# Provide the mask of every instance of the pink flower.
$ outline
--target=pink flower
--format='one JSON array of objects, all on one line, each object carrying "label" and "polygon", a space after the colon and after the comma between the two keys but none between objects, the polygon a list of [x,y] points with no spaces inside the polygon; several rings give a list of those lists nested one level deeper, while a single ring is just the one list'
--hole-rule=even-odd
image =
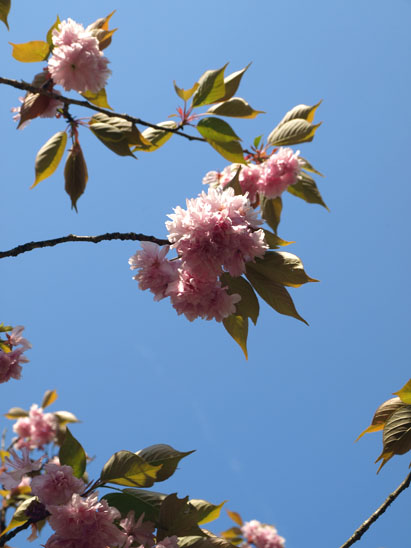
[{"label": "pink flower", "polygon": [[104,87],[111,72],[107,67],[108,61],[100,50],[98,41],[89,30],[69,18],[59,24],[58,28],[53,31],[53,39],[54,48],[51,57],[48,62],[48,69],[54,82],[62,86],[67,91],[73,89],[79,92],[91,91],[96,93]]},{"label": "pink flower", "polygon": [[28,417],[20,418],[13,427],[13,429],[19,437],[19,438],[15,445],[19,448],[24,446],[33,449],[37,448],[41,449],[46,444],[55,440],[58,426],[56,417],[51,413],[44,413],[42,409],[35,404],[32,404]]},{"label": "pink flower", "polygon": [[241,300],[241,296],[237,294],[229,295],[222,286],[219,280],[208,281],[195,277],[185,270],[181,269],[179,279],[169,286],[168,292],[173,306],[179,315],[184,314],[190,322],[199,317],[209,320],[214,319],[219,322],[236,311],[235,304]]},{"label": "pink flower", "polygon": [[154,300],[158,301],[165,297],[168,285],[177,278],[177,270],[179,265],[179,261],[169,261],[165,258],[170,246],[165,246],[161,247],[154,243],[150,242],[141,242],[143,250],[139,251],[129,259],[129,263],[132,270],[137,269],[139,272],[132,278],[139,282],[140,289],[144,290],[148,289],[154,293]]},{"label": "pink flower", "polygon": [[29,450],[26,446],[21,451],[23,457],[19,458],[16,452],[12,449],[9,451],[12,457],[12,459],[6,456],[5,463],[15,471],[3,472],[0,476],[0,482],[4,487],[5,489],[10,490],[18,487],[21,482],[24,475],[34,471],[40,470],[41,466],[41,462],[44,457],[40,457],[37,461],[31,461],[29,454]]},{"label": "pink flower", "polygon": [[171,220],[165,223],[170,233],[168,237],[173,246],[177,251],[183,262],[183,268],[189,271],[193,276],[202,280],[215,280],[224,267],[232,276],[240,276],[245,270],[245,262],[252,261],[257,257],[262,257],[268,247],[264,240],[264,232],[255,228],[263,222],[258,218],[255,210],[251,208],[249,201],[246,196],[235,196],[232,187],[223,192],[219,189],[208,188],[208,195],[204,192],[195,199],[187,200],[187,210],[180,207],[174,209],[174,214],[169,215]]},{"label": "pink flower", "polygon": [[239,174],[239,183],[243,194],[248,193],[248,198],[251,204],[252,204],[256,201],[258,189],[258,182],[261,176],[262,171],[260,166],[255,164],[249,164],[245,166],[240,166],[240,164],[233,164],[226,167],[221,174],[220,179],[220,183],[224,189],[233,178],[240,167],[242,168]]},{"label": "pink flower", "polygon": [[66,465],[59,465],[51,463],[47,463],[44,468],[45,474],[33,477],[31,485],[33,494],[39,498],[40,502],[46,505],[60,505],[65,504],[70,501],[73,493],[82,494],[85,487],[84,482],[73,475],[73,471],[71,467]]},{"label": "pink flower", "polygon": [[45,548],[103,548],[115,546],[123,546],[127,539],[127,535],[112,522],[121,517],[117,509],[110,507],[105,500],[98,501],[97,492],[85,498],[76,493],[67,504],[60,506],[49,506],[48,509],[51,515],[48,519],[50,525],[56,532],[46,543]]},{"label": "pink flower", "polygon": [[133,544],[138,544],[145,548],[150,548],[155,545],[154,538],[154,524],[149,521],[143,522],[144,516],[144,512],[139,518],[136,523],[134,511],[130,511],[125,518],[120,521],[120,525],[127,535],[127,540],[125,546],[122,548],[127,548]]},{"label": "pink flower", "polygon": [[285,540],[283,537],[279,536],[275,527],[269,525],[263,524],[256,520],[251,520],[250,522],[246,522],[241,528],[242,533],[248,543],[253,543],[258,548],[284,548]]},{"label": "pink flower", "polygon": [[262,174],[258,184],[258,190],[268,198],[275,198],[281,195],[287,187],[297,182],[297,178],[301,168],[301,161],[298,157],[300,152],[298,150],[295,154],[291,148],[281,148],[263,163]]},{"label": "pink flower", "polygon": [[23,354],[25,348],[21,347],[16,349],[9,352],[5,352],[0,349],[0,384],[8,381],[12,378],[17,379],[21,379],[21,373],[22,369],[21,364],[29,361]]},{"label": "pink flower", "polygon": [[25,327],[21,326],[16,326],[8,336],[8,341],[11,346],[16,346],[21,345],[24,350],[30,349],[32,347],[30,343],[24,338],[22,337],[22,333]]},{"label": "pink flower", "polygon": [[166,537],[159,542],[155,545],[159,548],[178,548],[178,537],[174,535],[173,536],[167,537]]}]

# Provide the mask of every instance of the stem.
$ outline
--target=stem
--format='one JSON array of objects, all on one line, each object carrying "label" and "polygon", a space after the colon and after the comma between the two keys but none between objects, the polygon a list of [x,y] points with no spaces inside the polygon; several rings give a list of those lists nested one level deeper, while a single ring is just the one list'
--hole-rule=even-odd
[{"label": "stem", "polygon": [[361,525],[353,534],[340,548],[348,548],[358,541],[362,536],[370,527],[387,509],[394,501],[398,497],[401,492],[408,488],[411,482],[411,473],[409,473],[405,480],[400,484],[396,490],[389,495],[381,506],[365,521]]},{"label": "stem", "polygon": [[96,236],[78,236],[71,234],[63,237],[35,242],[28,242],[6,251],[0,251],[0,258],[15,257],[21,254],[35,249],[47,247],[52,247],[59,244],[67,242],[83,242],[98,243],[102,241],[118,240],[145,241],[152,242],[162,246],[163,245],[168,245],[169,241],[164,239],[160,239],[153,236],[141,234],[131,232],[127,233],[122,233],[116,232],[114,233],[108,233]]},{"label": "stem", "polygon": [[177,134],[191,141],[196,141],[207,142],[204,138],[193,136],[185,133],[176,128],[170,128],[162,127],[132,116],[131,115],[114,112],[94,105],[85,100],[79,100],[66,97],[66,96],[57,94],[46,89],[33,86],[24,82],[19,82],[15,80],[0,77],[0,84],[4,84],[12,87],[33,93],[41,94],[58,100],[66,105],[75,105],[90,109],[107,115],[111,117],[118,117],[139,125]]}]

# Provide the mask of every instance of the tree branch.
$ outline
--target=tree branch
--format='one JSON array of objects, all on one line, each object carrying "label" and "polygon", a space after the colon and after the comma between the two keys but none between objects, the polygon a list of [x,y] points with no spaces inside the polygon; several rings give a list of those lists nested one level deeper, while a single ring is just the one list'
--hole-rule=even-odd
[{"label": "tree branch", "polygon": [[15,257],[21,254],[35,249],[47,247],[52,247],[59,244],[67,242],[83,242],[98,243],[102,241],[118,240],[145,241],[152,242],[161,245],[168,245],[169,241],[164,239],[160,239],[153,236],[130,232],[128,233],[123,233],[115,232],[113,233],[108,233],[96,236],[78,236],[71,234],[63,237],[47,240],[35,242],[28,242],[6,251],[0,252],[0,259],[8,257]]},{"label": "tree branch", "polygon": [[389,495],[382,505],[365,521],[362,524],[354,533],[340,548],[348,548],[358,541],[362,536],[369,528],[387,509],[394,501],[398,497],[400,493],[410,486],[411,480],[411,473],[409,473],[405,480],[401,483],[397,489]]},{"label": "tree branch", "polygon": [[193,136],[181,131],[177,128],[170,128],[159,126],[127,114],[118,113],[92,104],[85,100],[79,100],[66,97],[66,96],[55,93],[43,88],[36,87],[24,82],[19,82],[15,80],[0,77],[0,84],[2,84],[33,93],[38,93],[58,100],[66,105],[75,105],[90,109],[107,115],[111,117],[118,117],[133,123],[152,128],[176,134],[185,138],[191,141],[196,141],[207,142],[204,138]]}]

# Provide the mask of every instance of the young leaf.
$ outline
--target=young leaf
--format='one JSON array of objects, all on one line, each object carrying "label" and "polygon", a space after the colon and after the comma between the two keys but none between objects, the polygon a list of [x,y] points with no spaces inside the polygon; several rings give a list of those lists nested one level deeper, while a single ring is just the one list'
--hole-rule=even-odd
[{"label": "young leaf", "polygon": [[130,149],[126,133],[121,129],[112,123],[102,122],[96,121],[96,116],[93,116],[89,123],[89,127],[93,134],[108,148],[120,156],[130,156],[134,157]]},{"label": "young leaf", "polygon": [[56,390],[47,390],[44,395],[43,398],[41,406],[44,409],[50,405],[57,400],[58,396]]},{"label": "young leaf", "polygon": [[245,68],[235,72],[231,74],[224,78],[225,91],[225,95],[219,100],[222,101],[226,101],[234,96],[240,84],[242,77],[252,63],[249,63]]},{"label": "young leaf", "polygon": [[281,314],[291,316],[299,320],[308,325],[308,323],[299,315],[289,294],[283,285],[273,281],[262,274],[250,268],[250,262],[246,266],[246,275],[251,284],[260,296],[262,298],[275,310]]},{"label": "young leaf", "polygon": [[234,190],[234,194],[237,195],[242,195],[242,190],[239,182],[239,178],[241,170],[241,166],[238,166],[238,168],[233,178],[225,185],[224,186],[225,189],[229,188],[233,188]]},{"label": "young leaf", "polygon": [[282,205],[282,198],[280,197],[273,199],[268,199],[261,195],[260,200],[261,214],[263,218],[276,234],[277,233],[277,229],[281,219]]},{"label": "young leaf", "polygon": [[61,22],[59,17],[57,14],[56,20],[52,26],[50,28],[47,33],[46,40],[49,46],[49,50],[51,51],[53,47],[53,41],[52,43],[53,34],[53,30],[57,29],[57,28]]},{"label": "young leaf", "polygon": [[103,467],[100,478],[105,483],[113,483],[133,487],[151,487],[156,480],[158,472],[162,469],[162,465],[154,466],[149,463],[134,453],[127,451],[119,451],[112,456]]},{"label": "young leaf", "polygon": [[97,19],[95,22],[88,26],[88,30],[91,31],[92,35],[96,37],[99,43],[99,49],[102,50],[109,46],[111,42],[111,38],[114,33],[117,29],[109,30],[108,25],[110,19],[115,12],[115,10],[105,17]]},{"label": "young leaf", "polygon": [[322,177],[324,177],[324,175],[318,171],[304,158],[303,159],[300,155],[299,159],[302,161],[302,167],[304,170],[312,172]]},{"label": "young leaf", "polygon": [[12,407],[5,415],[5,417],[9,419],[14,420],[20,418],[29,416],[29,412],[21,408],[17,407]]},{"label": "young leaf", "polygon": [[237,97],[232,98],[227,100],[228,101],[218,103],[209,108],[207,112],[221,116],[236,117],[243,118],[247,118],[251,119],[256,117],[259,113],[265,113],[262,111],[254,110],[244,99]]},{"label": "young leaf", "polygon": [[401,401],[407,404],[411,404],[411,378],[399,391],[394,393],[396,395],[401,399]]},{"label": "young leaf", "polygon": [[64,171],[65,185],[65,190],[71,199],[72,207],[77,211],[77,202],[80,196],[84,193],[88,179],[88,175],[86,163],[79,143],[75,142],[67,157]]},{"label": "young leaf", "polygon": [[108,25],[111,18],[115,12],[117,10],[113,10],[109,15],[103,18],[100,18],[88,26],[88,30],[93,31],[91,30],[98,29],[108,30]]},{"label": "young leaf", "polygon": [[193,453],[195,451],[179,452],[169,445],[163,444],[158,444],[147,447],[135,453],[147,462],[154,466],[161,465],[161,468],[157,474],[156,481],[163,481],[169,478],[175,471],[180,460],[185,457]]},{"label": "young leaf", "polygon": [[59,424],[63,426],[69,423],[75,423],[80,422],[76,416],[72,413],[67,411],[57,411],[53,413]]},{"label": "young leaf", "polygon": [[193,107],[197,107],[210,104],[218,101],[225,96],[224,71],[228,64],[228,63],[220,69],[206,71],[200,78],[198,82],[198,87],[193,95],[192,104]]},{"label": "young leaf", "polygon": [[310,106],[302,104],[292,108],[284,117],[280,122],[277,127],[279,127],[287,122],[291,120],[297,119],[301,119],[305,120],[310,123],[313,121],[316,110],[322,101],[321,99],[316,105]]},{"label": "young leaf", "polygon": [[389,417],[398,409],[404,404],[399,397],[394,397],[380,405],[376,411],[374,415],[370,426],[365,429],[357,438],[355,441],[358,441],[364,434],[369,433],[375,432],[383,429],[386,422]]},{"label": "young leaf", "polygon": [[30,42],[18,44],[10,43],[13,47],[12,56],[17,60],[21,62],[40,62],[46,60],[50,52],[50,47],[48,43],[44,41],[30,41]]},{"label": "young leaf", "polygon": [[60,464],[71,466],[74,476],[81,478],[85,472],[86,466],[86,454],[82,446],[72,434],[67,427],[63,443],[60,448],[59,455]]},{"label": "young leaf", "polygon": [[268,244],[270,249],[278,249],[279,247],[286,246],[295,242],[290,242],[286,241],[269,231],[270,230],[263,229],[266,243]]},{"label": "young leaf", "polygon": [[377,472],[378,473],[385,464],[395,455],[401,455],[406,453],[411,450],[411,405],[404,404],[391,414],[385,423],[383,433],[383,451],[376,461],[377,462],[382,460],[381,464]]},{"label": "young leaf", "polygon": [[33,502],[37,501],[37,497],[32,496],[23,501],[16,509],[8,526],[1,532],[0,537],[2,536],[11,530],[25,523],[29,520],[29,516],[26,513],[26,511]]},{"label": "young leaf", "polygon": [[[154,151],[165,144],[169,140],[174,133],[169,131],[158,129],[152,128],[148,128],[142,132],[143,138],[150,143],[150,147],[141,148],[138,146],[132,150],[141,150],[149,152]],[[177,128],[177,124],[172,121],[165,121],[155,124],[158,126],[166,128],[173,129]]]},{"label": "young leaf", "polygon": [[44,95],[40,94],[35,94],[28,92],[24,98],[23,103],[20,108],[20,117],[17,129],[21,127],[23,123],[31,119],[33,119],[41,115],[49,105],[50,99]]},{"label": "young leaf", "polygon": [[253,146],[257,149],[260,143],[263,136],[261,135],[255,138],[253,142]]},{"label": "young leaf", "polygon": [[174,88],[177,94],[182,100],[187,101],[189,100],[194,93],[198,88],[200,83],[196,82],[192,88],[188,90],[184,90],[184,89],[178,87],[175,81],[172,83],[174,84]]},{"label": "young leaf", "polygon": [[197,519],[199,520],[198,523],[200,525],[211,522],[219,517],[221,510],[226,501],[224,501],[218,505],[212,504],[204,500],[196,499],[189,500],[189,504],[195,508],[198,514]]},{"label": "young leaf", "polygon": [[236,305],[236,313],[246,318],[250,317],[255,325],[256,325],[259,314],[259,303],[256,295],[250,284],[242,277],[232,277],[229,273],[224,273],[219,277],[223,286],[227,286],[227,291],[228,295],[237,294],[241,295],[241,300]]},{"label": "young leaf", "polygon": [[52,175],[57,168],[62,158],[67,142],[67,136],[66,132],[62,131],[57,133],[48,140],[38,152],[35,161],[35,180],[31,188],[33,188],[41,181]]},{"label": "young leaf", "polygon": [[177,536],[196,535],[202,536],[203,532],[198,526],[199,519],[197,510],[188,503],[188,496],[180,500],[176,494],[171,494],[164,499],[161,506],[159,516],[157,527],[157,542],[168,536],[177,535]]},{"label": "young leaf", "polygon": [[214,141],[219,143],[223,143],[241,140],[236,134],[228,123],[220,119],[212,117],[208,117],[199,121],[196,127],[200,134],[208,141]]},{"label": "young leaf", "polygon": [[318,204],[323,206],[328,210],[327,206],[323,200],[319,190],[315,182],[308,174],[303,171],[301,171],[297,178],[297,182],[294,184],[287,187],[287,191],[291,194],[296,196],[302,199],[308,203]]},{"label": "young leaf", "polygon": [[0,0],[0,20],[4,23],[8,30],[9,30],[8,19],[7,20],[11,5],[11,0]]},{"label": "young leaf", "polygon": [[224,158],[230,162],[235,163],[245,164],[246,162],[244,158],[242,147],[238,141],[234,141],[226,142],[216,141],[207,139],[207,142]]},{"label": "young leaf", "polygon": [[247,269],[254,271],[273,281],[289,287],[299,287],[304,284],[310,282],[317,282],[318,280],[309,277],[304,270],[302,262],[296,255],[286,252],[267,251],[262,259],[258,258],[253,262],[247,263]]},{"label": "young leaf", "polygon": [[100,107],[105,108],[112,110],[112,107],[108,104],[106,91],[104,87],[96,93],[90,91],[82,92],[81,93],[81,94],[86,100],[95,105]]},{"label": "young leaf", "polygon": [[227,510],[226,511],[228,515],[235,523],[241,527],[243,524],[243,520],[240,515],[239,513],[233,511]]},{"label": "young leaf", "polygon": [[242,316],[238,314],[231,314],[231,315],[223,319],[223,324],[225,328],[229,334],[238,344],[243,351],[245,357],[248,361],[247,341],[248,335],[248,318]]},{"label": "young leaf", "polygon": [[168,495],[152,491],[142,489],[130,488],[126,488],[119,492],[107,493],[103,498],[107,500],[110,506],[114,506],[119,510],[124,518],[130,510],[134,510],[135,516],[139,516],[144,513],[145,519],[151,521],[156,522],[158,518],[161,505],[164,500]]},{"label": "young leaf", "polygon": [[267,143],[272,146],[292,145],[300,143],[312,141],[317,128],[322,124],[320,123],[314,125],[302,119],[294,119],[296,120],[291,120],[275,128],[270,134],[267,139]]}]

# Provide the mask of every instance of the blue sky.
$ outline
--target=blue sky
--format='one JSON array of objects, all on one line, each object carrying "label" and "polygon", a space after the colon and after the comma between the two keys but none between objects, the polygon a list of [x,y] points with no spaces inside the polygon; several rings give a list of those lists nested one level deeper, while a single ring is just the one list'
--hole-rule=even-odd
[{"label": "blue sky", "polygon": [[[60,397],[52,409],[69,409],[83,421],[72,430],[95,460],[89,470],[96,475],[110,455],[120,449],[137,450],[153,443],[168,443],[181,450],[198,450],[182,462],[175,476],[157,489],[217,502],[228,499],[227,507],[247,518],[275,524],[289,547],[339,547],[401,481],[408,472],[409,456],[393,458],[377,477],[374,462],[381,450],[381,434],[368,435],[355,445],[353,440],[369,423],[376,407],[409,379],[409,227],[410,65],[410,1],[295,1],[211,1],[204,5],[186,1],[130,2],[68,2],[43,0],[29,16],[24,3],[12,2],[9,32],[0,28],[3,50],[1,76],[29,81],[40,65],[19,63],[12,58],[9,43],[42,39],[57,15],[86,24],[117,9],[111,23],[119,29],[106,53],[113,73],[106,90],[113,109],[154,122],[165,120],[180,105],[171,82],[188,89],[204,71],[227,63],[233,72],[253,62],[237,93],[266,115],[232,124],[247,146],[259,134],[267,136],[287,110],[300,103],[311,104],[323,99],[315,119],[324,121],[313,143],[296,147],[326,176],[317,182],[330,211],[286,195],[279,235],[296,243],[286,249],[302,258],[308,274],[322,281],[291,291],[298,310],[311,326],[280,316],[263,304],[257,327],[249,329],[249,362],[219,324],[178,317],[168,302],[154,303],[151,294],[139,291],[126,262],[139,246],[132,242],[66,244],[1,261],[1,321],[24,325],[33,347],[22,379],[1,386],[1,409],[40,403],[44,390],[56,387]],[[22,131],[16,131],[9,108],[18,104],[19,91],[1,86],[2,165],[0,224],[2,251],[24,242],[70,234],[93,235],[113,231],[135,231],[164,237],[166,215],[202,190],[201,179],[207,171],[222,168],[228,163],[204,143],[190,143],[175,136],[157,153],[141,153],[138,160],[116,157],[84,129],[79,136],[90,171],[88,188],[78,202],[79,214],[71,210],[64,188],[62,168],[31,191],[35,153],[52,134],[65,128],[61,120],[36,120]],[[409,493],[404,493],[361,541],[362,548],[403,548],[410,536]],[[223,517],[213,530],[226,529],[229,521]],[[80,117],[88,112],[72,109]]]}]

